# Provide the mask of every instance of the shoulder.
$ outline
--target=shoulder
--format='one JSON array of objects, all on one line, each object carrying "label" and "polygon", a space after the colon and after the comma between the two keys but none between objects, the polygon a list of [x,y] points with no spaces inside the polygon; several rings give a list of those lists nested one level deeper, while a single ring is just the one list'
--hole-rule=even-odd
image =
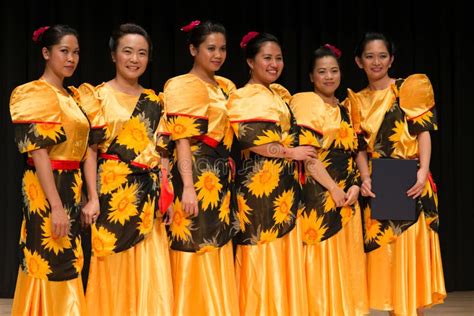
[{"label": "shoulder", "polygon": [[219,86],[223,88],[224,90],[228,95],[236,90],[236,86],[235,85],[231,80],[224,77],[219,76],[215,76],[216,81],[218,82]]},{"label": "shoulder", "polygon": [[287,103],[289,103],[291,98],[291,93],[283,86],[279,84],[275,83],[274,83],[270,85],[270,88],[275,92]]},{"label": "shoulder", "polygon": [[36,98],[40,100],[44,100],[46,101],[52,99],[57,99],[56,93],[52,87],[45,82],[41,80],[36,80],[24,84],[17,87],[12,92],[10,100],[10,104],[12,104],[23,101],[26,99]]},{"label": "shoulder", "polygon": [[196,76],[192,74],[184,74],[169,79],[165,84],[164,89],[164,93],[170,93],[177,92],[179,93],[184,90],[191,90],[196,91],[203,90],[207,90],[205,83]]}]

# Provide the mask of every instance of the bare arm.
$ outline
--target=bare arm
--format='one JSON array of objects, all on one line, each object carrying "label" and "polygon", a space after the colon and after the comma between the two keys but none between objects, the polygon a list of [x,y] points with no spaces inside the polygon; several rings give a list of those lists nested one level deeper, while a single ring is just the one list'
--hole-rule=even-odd
[{"label": "bare arm", "polygon": [[325,188],[328,190],[337,207],[342,207],[346,201],[345,197],[345,193],[330,176],[322,162],[318,159],[313,158],[305,161],[305,170],[309,172],[312,178],[313,178]]},{"label": "bare arm", "polygon": [[371,179],[369,171],[367,152],[368,151],[359,151],[356,158],[356,163],[360,173],[362,182],[361,188],[361,192],[362,196],[366,196],[375,197],[375,195],[372,191],[371,183]]},{"label": "bare arm", "polygon": [[428,176],[431,156],[431,139],[429,131],[424,131],[418,134],[418,138],[419,156],[420,167],[417,173],[417,182],[407,191],[407,195],[415,199],[421,195],[425,187]]},{"label": "bare arm", "polygon": [[178,162],[178,169],[180,173],[183,184],[183,192],[181,202],[183,210],[188,214],[193,214],[196,216],[198,213],[198,206],[197,197],[194,186],[193,179],[193,172],[192,153],[190,144],[189,139],[180,139],[176,141],[176,145]]},{"label": "bare arm", "polygon": [[274,158],[284,158],[294,160],[304,160],[312,158],[316,158],[316,152],[314,148],[310,146],[300,146],[293,148],[288,148],[278,143],[271,143],[267,144],[261,145],[248,148],[253,152],[265,157]]},{"label": "bare arm", "polygon": [[70,224],[69,218],[64,208],[56,186],[49,156],[46,149],[37,149],[39,150],[32,151],[31,154],[36,170],[37,175],[41,186],[51,207],[52,235],[58,238],[66,236],[69,232]]},{"label": "bare arm", "polygon": [[97,218],[100,213],[100,209],[96,183],[97,183],[97,145],[96,144],[89,146],[86,159],[84,162],[84,173],[87,191],[88,201],[84,206],[82,210],[83,219],[85,224],[89,225],[93,223]]}]

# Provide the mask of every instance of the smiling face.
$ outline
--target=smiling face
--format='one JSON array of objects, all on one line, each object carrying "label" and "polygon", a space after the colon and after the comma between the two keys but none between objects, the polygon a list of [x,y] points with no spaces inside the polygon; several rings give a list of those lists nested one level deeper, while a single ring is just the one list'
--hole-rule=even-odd
[{"label": "smiling face", "polygon": [[253,82],[268,86],[277,80],[281,74],[284,66],[283,57],[282,53],[281,48],[276,42],[271,41],[267,41],[262,44],[257,54],[252,58],[247,59],[247,62],[251,70],[251,79]]},{"label": "smiling face", "polygon": [[226,39],[223,33],[212,33],[207,35],[204,41],[197,47],[191,44],[190,47],[190,52],[194,59],[194,63],[195,67],[201,68],[204,72],[212,74],[220,69],[224,62],[226,58],[227,53],[226,44]]},{"label": "smiling face", "polygon": [[313,83],[315,91],[327,97],[333,97],[335,92],[340,85],[341,75],[339,66],[337,60],[332,56],[324,56],[316,60],[315,65],[313,71],[310,75],[310,79]]},{"label": "smiling face", "polygon": [[149,46],[145,37],[138,34],[127,34],[119,39],[116,50],[112,54],[112,58],[116,65],[116,76],[124,79],[128,81],[136,81],[145,72],[149,59]]},{"label": "smiling face", "polygon": [[388,69],[390,68],[394,58],[395,57],[391,56],[385,43],[383,40],[376,39],[366,43],[363,51],[361,57],[356,57],[356,62],[359,67],[364,70],[370,83],[373,82],[388,77]]},{"label": "smiling face", "polygon": [[43,47],[42,52],[43,56],[46,61],[46,67],[56,76],[61,79],[72,76],[74,72],[77,67],[79,60],[79,46],[78,41],[76,36],[72,35],[66,35],[61,38],[58,44],[53,45],[49,48]]}]

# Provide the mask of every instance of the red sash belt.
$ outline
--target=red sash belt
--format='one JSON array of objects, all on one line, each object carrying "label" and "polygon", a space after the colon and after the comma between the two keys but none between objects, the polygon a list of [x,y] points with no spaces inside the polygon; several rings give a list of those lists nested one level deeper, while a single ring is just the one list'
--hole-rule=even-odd
[{"label": "red sash belt", "polygon": [[[114,160],[121,161],[121,159],[116,155],[107,154],[101,153],[100,156],[102,158],[110,160]],[[144,169],[151,169],[150,167],[144,164],[143,164],[136,162],[130,162],[131,165]]]},{"label": "red sash belt", "polygon": [[192,138],[201,141],[209,146],[216,149],[219,144],[219,142],[210,137],[206,135],[198,135],[200,136],[195,136]]},{"label": "red sash belt", "polygon": [[[50,160],[51,166],[53,170],[70,170],[79,169],[80,167],[80,161],[57,160]],[[31,166],[34,166],[34,162],[32,158],[28,158],[27,160],[27,164]]]}]

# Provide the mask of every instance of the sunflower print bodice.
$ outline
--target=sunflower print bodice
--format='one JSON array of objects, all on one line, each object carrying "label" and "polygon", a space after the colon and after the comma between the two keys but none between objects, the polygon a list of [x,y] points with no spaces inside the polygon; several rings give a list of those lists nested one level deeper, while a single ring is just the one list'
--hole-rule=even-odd
[{"label": "sunflower print bodice", "polygon": [[[351,123],[349,110],[341,104],[334,106],[327,104],[314,92],[296,93],[291,100],[290,105],[299,127],[299,144],[316,147],[319,158],[334,181],[346,192],[353,185],[360,185],[360,177],[355,164],[355,156],[358,149],[358,139]],[[356,207],[360,206],[356,203],[352,206],[336,207],[334,202],[329,192],[306,172],[303,187],[303,212],[301,218],[301,225],[305,244],[313,244],[328,239],[341,230],[343,226],[351,220]]]},{"label": "sunflower print bodice", "polygon": [[[235,88],[234,84],[226,78],[215,76],[216,85],[206,83],[193,74],[186,74],[170,79],[165,85],[164,93],[167,116],[167,131],[171,140],[170,149],[172,153],[171,166],[172,182],[175,194],[174,207],[174,216],[168,228],[168,232],[171,248],[175,250],[202,253],[218,248],[226,244],[236,234],[232,190],[232,165],[230,159],[230,153],[233,137],[233,133],[230,127],[226,106],[228,97]],[[183,185],[178,166],[178,159],[174,144],[178,140],[184,138],[189,139],[191,144],[193,181],[198,201],[199,212],[197,216],[187,216],[181,208],[181,199],[183,191]]]},{"label": "sunflower print bodice", "polygon": [[145,89],[139,96],[129,95],[118,91],[106,84],[102,84],[95,88],[87,84],[83,84],[79,89],[82,98],[99,104],[103,111],[106,123],[105,140],[99,144],[98,176],[98,189],[101,212],[95,224],[92,225],[92,251],[94,256],[105,256],[127,250],[143,240],[152,230],[157,214],[159,194],[159,178],[160,156],[157,149],[159,125],[162,117],[163,109],[161,99],[153,90]]},{"label": "sunflower print bodice", "polygon": [[29,275],[36,278],[53,281],[60,281],[74,279],[80,274],[84,260],[79,232],[80,224],[82,177],[79,163],[85,156],[90,140],[99,138],[91,134],[91,124],[97,127],[94,133],[103,134],[99,127],[103,122],[99,109],[89,108],[92,112],[89,118],[76,101],[78,96],[64,93],[41,79],[17,87],[11,95],[10,104],[11,115],[15,130],[15,140],[20,152],[29,154],[36,149],[46,149],[51,160],[55,184],[64,208],[70,219],[70,230],[67,236],[56,238],[52,235],[51,216],[51,209],[41,185],[31,158],[29,158],[22,179],[22,207],[23,217],[20,235],[20,259],[22,269]]},{"label": "sunflower print bodice", "polygon": [[[360,118],[360,132],[364,135],[367,145],[367,151],[372,158],[418,159],[418,144],[417,135],[424,131],[432,131],[437,130],[437,123],[433,90],[430,82],[427,76],[422,74],[416,74],[403,79],[399,79],[387,89],[376,91],[365,89],[357,93],[348,90],[348,101],[356,112],[355,116]],[[415,222],[413,221],[380,221],[372,219],[370,215],[370,200],[361,198],[361,207],[364,213],[364,238],[366,251],[374,250],[380,246],[391,242]],[[430,173],[424,191],[415,203],[418,215],[423,211],[430,229],[437,231],[439,223],[438,218],[438,200],[435,184]]]},{"label": "sunflower print bodice", "polygon": [[269,89],[260,84],[248,84],[233,94],[229,103],[229,111],[232,126],[241,149],[242,159],[240,166],[236,174],[236,190],[238,211],[235,226],[241,229],[236,238],[238,244],[255,245],[270,242],[285,235],[294,228],[300,199],[299,169],[297,163],[283,158],[271,158],[259,155],[249,150],[249,148],[261,145],[277,143],[287,147],[297,146],[298,142],[296,124],[288,105],[291,96],[287,90],[280,85],[272,84]]}]

